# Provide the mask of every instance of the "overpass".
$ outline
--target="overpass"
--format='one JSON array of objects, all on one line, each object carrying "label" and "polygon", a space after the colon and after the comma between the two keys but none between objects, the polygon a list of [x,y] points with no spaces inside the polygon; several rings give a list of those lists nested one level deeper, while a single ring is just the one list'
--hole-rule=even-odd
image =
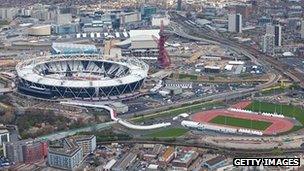
[{"label": "overpass", "polygon": [[161,123],[150,125],[135,125],[120,118],[118,118],[116,113],[114,109],[110,107],[105,105],[93,104],[88,103],[84,102],[60,102],[61,104],[78,106],[85,107],[100,109],[102,109],[106,110],[110,113],[110,117],[112,121],[116,122],[130,129],[141,130],[147,130],[156,129],[169,126],[172,124],[168,122],[166,123]]}]

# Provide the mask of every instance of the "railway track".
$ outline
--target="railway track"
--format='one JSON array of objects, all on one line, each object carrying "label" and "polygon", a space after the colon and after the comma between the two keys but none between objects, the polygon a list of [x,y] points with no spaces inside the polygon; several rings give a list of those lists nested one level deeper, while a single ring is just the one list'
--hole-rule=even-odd
[{"label": "railway track", "polygon": [[219,36],[218,34],[214,34],[214,31],[195,25],[194,23],[186,22],[184,21],[189,21],[186,17],[179,15],[178,14],[174,12],[170,12],[170,15],[175,22],[187,29],[191,31],[191,35],[196,35],[200,37],[214,41],[226,46],[236,48],[242,50],[243,50],[254,56],[261,61],[266,63],[268,64],[275,70],[289,78],[294,82],[299,84],[302,89],[304,89],[304,79],[303,74],[293,68],[288,66],[288,65],[281,62],[274,58],[275,57],[268,56],[257,50],[252,48],[224,38]]},{"label": "railway track", "polygon": [[[97,142],[97,145],[105,145],[113,143],[126,144],[158,144],[174,146],[195,147],[214,151],[215,153],[219,153],[230,156],[246,156],[250,157],[259,156],[271,156],[276,155],[273,153],[276,153],[276,149],[246,149],[226,148],[214,146],[213,146],[206,144],[198,143],[194,142],[190,142],[186,140],[180,140],[180,142],[176,141],[175,142],[169,141],[163,141],[159,140],[155,141],[145,140],[126,140],[122,141],[113,141],[101,142]],[[283,155],[292,154],[302,154],[304,153],[304,149],[302,148],[298,148],[296,149],[280,149],[279,153]]]}]

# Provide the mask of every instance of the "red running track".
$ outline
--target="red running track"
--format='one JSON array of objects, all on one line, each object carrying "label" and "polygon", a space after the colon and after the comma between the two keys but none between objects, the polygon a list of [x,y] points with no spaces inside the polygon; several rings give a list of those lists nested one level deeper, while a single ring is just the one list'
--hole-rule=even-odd
[{"label": "red running track", "polygon": [[231,108],[242,109],[244,109],[252,103],[250,100],[245,100],[247,101],[242,101],[235,104],[231,106]]},{"label": "red running track", "polygon": [[280,133],[285,132],[291,129],[294,125],[291,121],[285,118],[272,117],[268,116],[259,115],[253,114],[249,114],[247,113],[230,111],[225,109],[217,109],[215,110],[211,110],[198,113],[195,114],[191,117],[193,121],[198,122],[209,122],[214,118],[219,115],[223,116],[227,116],[245,119],[250,119],[254,120],[270,122],[273,123],[265,130],[261,132],[266,135],[271,135]]}]

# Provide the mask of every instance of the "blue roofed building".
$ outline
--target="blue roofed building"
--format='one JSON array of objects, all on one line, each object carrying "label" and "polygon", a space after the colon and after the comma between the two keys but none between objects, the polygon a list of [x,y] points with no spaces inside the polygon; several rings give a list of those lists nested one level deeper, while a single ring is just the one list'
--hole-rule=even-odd
[{"label": "blue roofed building", "polygon": [[98,50],[95,45],[81,44],[63,43],[54,43],[52,44],[51,53],[54,54],[97,54],[98,52]]}]

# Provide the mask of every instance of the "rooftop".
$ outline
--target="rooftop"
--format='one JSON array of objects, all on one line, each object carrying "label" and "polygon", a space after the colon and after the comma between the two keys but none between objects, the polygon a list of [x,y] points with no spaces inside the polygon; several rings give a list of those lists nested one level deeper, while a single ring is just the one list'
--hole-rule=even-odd
[{"label": "rooftop", "polygon": [[225,160],[226,158],[223,156],[218,156],[216,157],[211,159],[207,161],[206,162],[207,165],[212,166],[216,165],[216,164]]}]

